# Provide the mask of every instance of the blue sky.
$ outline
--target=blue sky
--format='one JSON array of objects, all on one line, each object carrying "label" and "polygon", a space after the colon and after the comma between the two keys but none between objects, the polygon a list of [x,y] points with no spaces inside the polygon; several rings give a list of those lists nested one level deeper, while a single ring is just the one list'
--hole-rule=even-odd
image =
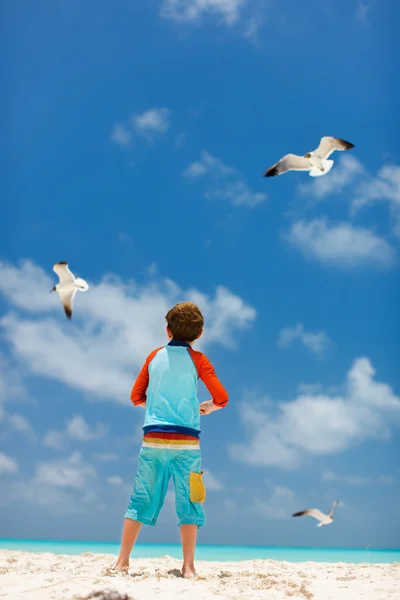
[{"label": "blue sky", "polygon": [[[43,1],[1,7],[4,93],[2,97],[0,159],[3,166],[0,285],[0,424],[1,530],[4,537],[117,540],[134,477],[143,413],[129,404],[130,387],[147,354],[164,340],[164,314],[175,302],[192,298],[203,308],[207,324],[202,345],[230,393],[230,407],[203,420],[202,444],[208,496],[206,508],[209,526],[200,532],[201,543],[395,547],[398,541],[400,385],[399,358],[400,159],[396,131],[398,127],[395,24],[400,9],[394,1],[282,2],[168,0],[59,3]],[[300,172],[266,180],[261,174],[288,151],[302,154],[316,147],[322,135],[339,136],[356,144],[351,152],[332,155],[336,163],[328,176],[315,180]],[[78,296],[72,323],[66,320],[56,295],[47,294],[56,280],[51,265],[66,259],[74,273],[89,280],[90,292]],[[344,501],[333,527],[316,529],[313,522],[290,520],[290,513],[312,505],[327,509],[336,496]],[[140,541],[175,542],[178,538],[171,494],[157,528],[144,530]]]}]

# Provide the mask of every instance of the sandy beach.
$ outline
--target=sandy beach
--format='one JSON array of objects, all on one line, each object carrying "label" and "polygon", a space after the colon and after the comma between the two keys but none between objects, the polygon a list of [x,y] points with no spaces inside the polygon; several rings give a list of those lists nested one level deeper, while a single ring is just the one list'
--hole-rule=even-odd
[{"label": "sandy beach", "polygon": [[400,598],[400,563],[379,564],[323,563],[312,562],[296,563],[261,560],[233,562],[197,561],[198,577],[194,580],[184,580],[179,575],[180,561],[167,556],[157,559],[133,559],[128,575],[106,576],[102,573],[116,558],[111,555],[87,553],[79,555],[57,555],[49,553],[34,553],[10,550],[0,550],[0,597],[9,600],[70,600],[87,597],[91,592],[99,590],[115,590],[128,595],[130,600],[175,600],[179,598],[230,600],[234,599],[259,600],[279,600],[289,598],[324,600],[383,600]]}]

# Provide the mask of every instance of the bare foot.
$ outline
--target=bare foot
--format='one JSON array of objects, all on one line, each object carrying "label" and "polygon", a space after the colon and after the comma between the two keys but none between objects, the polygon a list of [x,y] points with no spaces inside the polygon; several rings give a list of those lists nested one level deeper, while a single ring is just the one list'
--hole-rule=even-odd
[{"label": "bare foot", "polygon": [[129,569],[129,562],[128,564],[124,563],[119,563],[121,562],[117,561],[110,566],[111,567],[106,567],[104,571],[105,576],[106,575],[114,575],[118,573],[125,574],[127,574]]},{"label": "bare foot", "polygon": [[196,572],[194,566],[195,565],[183,565],[182,570],[182,577],[184,578],[188,578],[188,579],[196,577]]}]

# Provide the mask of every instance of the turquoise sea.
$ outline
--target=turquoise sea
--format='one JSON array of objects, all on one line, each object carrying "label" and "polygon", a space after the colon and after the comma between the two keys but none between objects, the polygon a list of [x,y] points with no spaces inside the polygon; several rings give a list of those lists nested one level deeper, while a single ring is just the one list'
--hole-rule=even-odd
[{"label": "turquoise sea", "polygon": [[[375,563],[387,563],[400,562],[400,550],[373,549],[369,548],[360,549],[296,548],[208,545],[198,545],[195,557],[199,560],[222,561],[235,561],[259,559],[269,559],[293,562],[303,562],[307,561],[328,562]],[[79,554],[88,552],[106,554],[118,554],[119,548],[119,543],[55,541],[3,539],[0,542],[0,549],[21,550],[32,552],[49,552],[57,554]],[[181,549],[179,545],[155,544],[137,544],[132,553],[132,558],[154,558],[168,555],[177,558],[181,558]]]}]

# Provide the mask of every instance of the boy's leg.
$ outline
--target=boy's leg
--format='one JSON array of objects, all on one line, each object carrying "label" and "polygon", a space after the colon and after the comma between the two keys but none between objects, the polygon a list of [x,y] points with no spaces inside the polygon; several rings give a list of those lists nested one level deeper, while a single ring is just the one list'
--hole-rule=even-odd
[{"label": "boy's leg", "polygon": [[196,573],[194,565],[194,560],[196,544],[197,532],[198,526],[195,524],[181,524],[180,529],[181,539],[183,555],[183,562],[182,573],[183,577],[188,578],[194,577]]},{"label": "boy's leg", "polygon": [[197,529],[204,524],[205,520],[202,505],[196,502],[191,502],[190,497],[190,472],[201,473],[201,457],[200,450],[182,450],[177,452],[170,462],[170,468],[174,483],[175,491],[176,509],[179,520],[181,535],[183,558],[183,562],[182,573],[184,577],[191,577],[195,576],[194,558],[196,545]]},{"label": "boy's leg", "polygon": [[165,459],[165,452],[142,447],[139,456],[137,473],[133,490],[125,517],[123,529],[120,553],[114,568],[118,570],[126,569],[129,565],[130,554],[138,536],[142,524],[155,525],[167,491],[169,477],[167,463]]},{"label": "boy's leg", "polygon": [[136,521],[126,518],[124,522],[121,545],[119,556],[114,568],[118,570],[122,570],[125,568],[129,567],[129,561],[130,555],[139,533],[142,524],[140,522]]}]

